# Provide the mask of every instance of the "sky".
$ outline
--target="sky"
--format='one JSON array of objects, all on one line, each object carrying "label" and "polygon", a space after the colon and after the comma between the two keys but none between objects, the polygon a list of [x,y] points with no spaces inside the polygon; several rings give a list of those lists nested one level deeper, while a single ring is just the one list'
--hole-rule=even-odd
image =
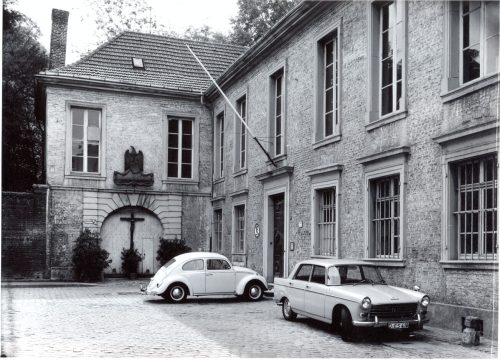
[{"label": "sky", "polygon": [[[39,26],[41,33],[39,40],[48,52],[50,48],[51,12],[53,8],[69,11],[67,43],[67,54],[66,63],[70,64],[78,60],[83,53],[94,48],[96,40],[94,31],[96,27],[92,13],[85,0],[17,0],[17,4],[13,8],[28,16]],[[152,9],[151,14],[158,24],[163,24],[170,31],[174,31],[181,34],[190,26],[197,27],[207,25],[214,30],[227,34],[230,29],[230,18],[235,17],[238,11],[237,0],[137,0],[149,3]],[[149,28],[143,31],[148,32]]]}]

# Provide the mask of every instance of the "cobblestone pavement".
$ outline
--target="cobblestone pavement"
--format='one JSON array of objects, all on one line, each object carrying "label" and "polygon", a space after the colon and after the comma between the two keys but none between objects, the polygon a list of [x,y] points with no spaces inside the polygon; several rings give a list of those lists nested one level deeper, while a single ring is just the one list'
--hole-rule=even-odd
[{"label": "cobblestone pavement", "polygon": [[130,356],[153,357],[256,357],[413,358],[497,358],[498,348],[496,344],[483,338],[479,347],[461,347],[459,333],[430,328],[425,329],[408,338],[392,333],[386,333],[379,336],[371,335],[364,340],[352,343],[343,342],[337,333],[332,333],[326,324],[299,317],[296,322],[287,322],[282,318],[281,309],[268,299],[255,303],[243,302],[233,298],[191,299],[183,304],[169,304],[159,297],[142,296],[138,291],[139,284],[145,284],[147,280],[109,280],[95,286],[63,287],[2,287],[2,319],[1,328],[2,356],[53,357],[126,357]]}]

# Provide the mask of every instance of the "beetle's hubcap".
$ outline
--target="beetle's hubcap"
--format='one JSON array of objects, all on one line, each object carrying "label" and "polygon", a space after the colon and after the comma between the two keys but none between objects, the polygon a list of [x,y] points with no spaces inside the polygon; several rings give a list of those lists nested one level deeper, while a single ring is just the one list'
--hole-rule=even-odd
[{"label": "beetle's hubcap", "polygon": [[290,315],[290,313],[291,309],[290,304],[287,298],[284,303],[284,308],[285,314],[288,318]]},{"label": "beetle's hubcap", "polygon": [[181,300],[184,295],[184,291],[183,289],[179,287],[176,287],[172,289],[171,294],[172,298],[176,300]]},{"label": "beetle's hubcap", "polygon": [[260,297],[261,292],[261,288],[259,286],[255,285],[250,288],[250,296],[255,299],[256,298]]}]

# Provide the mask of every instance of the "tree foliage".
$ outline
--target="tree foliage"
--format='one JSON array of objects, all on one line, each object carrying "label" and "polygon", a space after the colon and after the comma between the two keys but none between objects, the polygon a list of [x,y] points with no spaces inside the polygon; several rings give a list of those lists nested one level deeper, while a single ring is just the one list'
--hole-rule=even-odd
[{"label": "tree foliage", "polygon": [[211,29],[208,25],[204,25],[200,27],[189,27],[185,32],[183,36],[184,38],[197,41],[211,42],[218,43],[231,43],[232,39],[229,36],[225,35],[221,32],[218,32]]},{"label": "tree foliage", "polygon": [[157,252],[156,260],[159,261],[162,266],[174,257],[181,254],[186,253],[191,251],[191,248],[184,243],[184,241],[178,240],[174,240],[170,241],[166,239],[160,239],[160,244],[159,248]]},{"label": "tree foliage", "polygon": [[100,280],[102,271],[109,266],[112,260],[108,260],[109,254],[106,250],[102,249],[100,245],[101,241],[102,241],[99,234],[95,232],[91,232],[89,229],[85,229],[76,240],[76,244],[73,250],[72,260],[74,268],[75,274],[78,280],[89,281],[93,281]]},{"label": "tree foliage", "polygon": [[3,44],[2,95],[2,149],[3,153],[2,166],[2,190],[25,191],[31,189],[33,184],[42,182],[43,162],[43,142],[44,124],[36,118],[34,106],[35,101],[34,80],[34,75],[46,69],[48,64],[48,57],[46,51],[41,45],[38,40],[40,32],[37,26],[26,16],[9,8],[13,1],[3,2]]},{"label": "tree foliage", "polygon": [[238,13],[236,17],[231,19],[232,27],[232,31],[231,38],[233,43],[245,46],[250,46],[261,37],[281,18],[297,4],[300,0],[238,0]]}]

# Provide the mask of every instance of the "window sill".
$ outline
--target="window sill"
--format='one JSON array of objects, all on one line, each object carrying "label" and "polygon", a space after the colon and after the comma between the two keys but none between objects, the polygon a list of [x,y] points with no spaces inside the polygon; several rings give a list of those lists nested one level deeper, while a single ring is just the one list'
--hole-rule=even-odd
[{"label": "window sill", "polygon": [[311,258],[324,259],[338,259],[338,256],[334,255],[328,256],[330,255],[311,255]]},{"label": "window sill", "polygon": [[365,125],[366,131],[371,131],[375,129],[406,118],[407,114],[407,110],[405,110],[390,114],[370,122],[369,124]]},{"label": "window sill", "polygon": [[[283,161],[286,160],[287,156],[287,154],[286,153],[273,157],[272,160],[273,160],[275,164]],[[272,162],[269,160],[267,160],[266,163],[267,166],[272,165]]]},{"label": "window sill", "polygon": [[313,145],[312,145],[315,150],[324,146],[325,146],[341,141],[343,135],[339,134],[314,142]]},{"label": "window sill", "polygon": [[196,185],[199,183],[198,180],[192,179],[180,179],[168,178],[170,179],[162,180],[162,184],[181,184]]},{"label": "window sill", "polygon": [[248,169],[246,168],[244,169],[242,169],[237,171],[232,174],[233,178],[236,177],[243,175],[248,173]]},{"label": "window sill", "polygon": [[489,270],[498,271],[498,261],[490,260],[491,261],[485,260],[469,260],[471,261],[463,260],[448,260],[444,261],[440,261],[440,263],[444,269],[467,270]]},{"label": "window sill", "polygon": [[72,173],[74,174],[69,174],[65,175],[65,178],[68,179],[73,179],[88,180],[101,181],[105,181],[107,177],[99,175],[83,174],[78,174]]},{"label": "window sill", "polygon": [[364,258],[363,261],[371,262],[372,263],[378,265],[376,266],[385,267],[405,267],[406,265],[406,261],[402,259],[388,259],[368,258]]},{"label": "window sill", "polygon": [[226,178],[222,177],[215,180],[214,179],[212,183],[215,185],[216,184],[222,183],[226,180],[224,179]]},{"label": "window sill", "polygon": [[447,93],[441,94],[442,102],[445,103],[455,100],[475,92],[491,85],[497,84],[499,75],[498,73],[479,79],[478,79],[460,86],[458,88],[448,91]]}]

